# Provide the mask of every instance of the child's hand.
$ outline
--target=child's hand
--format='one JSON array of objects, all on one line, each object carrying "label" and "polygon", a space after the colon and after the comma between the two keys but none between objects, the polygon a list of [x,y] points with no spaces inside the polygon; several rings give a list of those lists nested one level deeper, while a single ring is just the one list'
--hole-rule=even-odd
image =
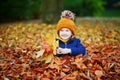
[{"label": "child's hand", "polygon": [[65,48],[58,48],[57,50],[57,54],[67,54],[71,53],[71,49]]},{"label": "child's hand", "polygon": [[61,50],[62,55],[63,54],[67,54],[71,53],[71,49],[65,48]]},{"label": "child's hand", "polygon": [[61,53],[62,49],[63,48],[58,47],[56,50],[57,55],[58,54],[63,54]]}]

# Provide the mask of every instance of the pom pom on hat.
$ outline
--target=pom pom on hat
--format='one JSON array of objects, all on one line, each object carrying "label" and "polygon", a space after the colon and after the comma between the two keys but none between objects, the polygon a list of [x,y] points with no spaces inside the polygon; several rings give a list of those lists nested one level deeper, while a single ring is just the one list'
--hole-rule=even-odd
[{"label": "pom pom on hat", "polygon": [[68,10],[64,10],[61,15],[61,18],[67,18],[73,20],[74,20],[75,14],[72,12]]},{"label": "pom pom on hat", "polygon": [[75,16],[74,13],[68,10],[64,10],[61,14],[61,18],[58,22],[57,27],[57,33],[59,36],[59,30],[63,28],[67,28],[71,30],[74,36],[75,34],[75,25],[74,21],[73,21]]}]

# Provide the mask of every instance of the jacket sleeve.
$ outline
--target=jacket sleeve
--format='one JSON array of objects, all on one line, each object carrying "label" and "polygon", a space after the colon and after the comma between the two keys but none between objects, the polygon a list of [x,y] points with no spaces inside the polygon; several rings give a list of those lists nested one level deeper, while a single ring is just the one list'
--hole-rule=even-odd
[{"label": "jacket sleeve", "polygon": [[71,51],[70,55],[74,55],[81,54],[85,55],[86,52],[86,48],[82,45],[79,39],[77,39],[76,42],[76,47],[72,47],[71,50]]}]

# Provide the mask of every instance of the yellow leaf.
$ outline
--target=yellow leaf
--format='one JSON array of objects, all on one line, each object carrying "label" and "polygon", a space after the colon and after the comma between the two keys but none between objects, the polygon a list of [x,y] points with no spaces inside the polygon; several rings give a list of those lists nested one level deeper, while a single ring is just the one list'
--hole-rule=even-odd
[{"label": "yellow leaf", "polygon": [[56,55],[56,48],[59,47],[59,41],[55,41],[54,39],[53,46],[53,54]]},{"label": "yellow leaf", "polygon": [[3,40],[0,36],[0,41],[2,41]]},{"label": "yellow leaf", "polygon": [[99,76],[97,80],[102,80]]},{"label": "yellow leaf", "polygon": [[46,56],[41,59],[41,61],[45,61],[45,63],[50,63],[54,56],[52,55],[54,54],[49,54],[51,55]]},{"label": "yellow leaf", "polygon": [[52,45],[53,41],[54,43],[55,38],[53,34],[47,33],[46,35],[47,41],[49,45]]},{"label": "yellow leaf", "polygon": [[55,56],[56,52],[56,48],[59,47],[59,41],[57,40],[56,42],[56,36],[57,35],[53,34],[53,39],[54,37],[53,44],[53,53]]},{"label": "yellow leaf", "polygon": [[3,48],[7,46],[6,43],[0,43],[1,47]]},{"label": "yellow leaf", "polygon": [[45,51],[44,49],[41,50],[35,53],[37,54],[36,57],[37,58],[41,57]]},{"label": "yellow leaf", "polygon": [[26,39],[23,38],[19,39],[19,42],[25,42],[25,40]]}]

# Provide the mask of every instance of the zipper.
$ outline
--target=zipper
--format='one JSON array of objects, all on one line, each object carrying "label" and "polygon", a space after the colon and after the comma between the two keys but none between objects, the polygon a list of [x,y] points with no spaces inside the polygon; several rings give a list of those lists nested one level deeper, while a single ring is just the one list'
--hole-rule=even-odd
[{"label": "zipper", "polygon": [[65,48],[67,48],[67,43],[65,43]]}]

